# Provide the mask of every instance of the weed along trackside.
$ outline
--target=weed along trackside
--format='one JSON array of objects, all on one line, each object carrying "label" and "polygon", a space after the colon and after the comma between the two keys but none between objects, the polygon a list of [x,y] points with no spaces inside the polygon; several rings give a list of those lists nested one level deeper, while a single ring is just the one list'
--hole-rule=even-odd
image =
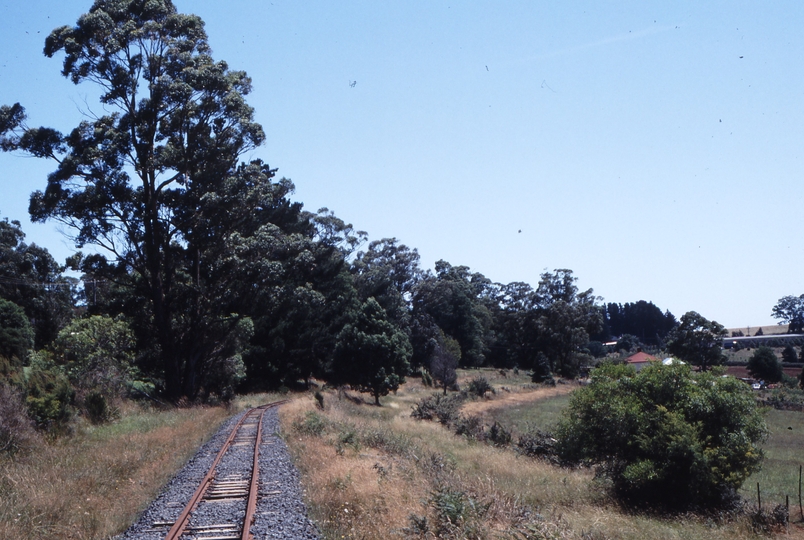
[{"label": "weed along trackside", "polygon": [[160,410],[143,410],[132,406],[120,412],[121,416],[116,422],[102,426],[78,425],[73,435],[54,440],[42,440],[36,452],[13,460],[0,460],[0,537],[4,540],[21,540],[53,538],[108,538],[123,531],[159,492],[161,488],[232,413],[224,407]]},{"label": "weed along trackside", "polygon": [[[287,442],[301,473],[311,515],[325,538],[499,538],[745,539],[756,537],[757,527],[747,512],[656,514],[647,509],[626,509],[611,497],[608,481],[596,477],[592,467],[568,468],[550,459],[551,431],[569,402],[568,396],[577,386],[560,384],[555,387],[530,384],[529,379],[497,376],[493,370],[458,372],[462,388],[479,373],[489,381],[494,392],[475,399],[451,391],[444,400],[418,379],[412,379],[382,401],[381,408],[335,391],[322,391],[323,409],[312,395],[294,401],[279,412]],[[777,421],[771,420],[771,434],[764,450],[771,456],[782,454],[774,448],[791,442],[777,442]],[[790,527],[790,538],[802,532],[794,522]],[[772,498],[771,478],[762,496]],[[759,472],[746,482],[746,487],[755,486]],[[433,420],[418,420],[410,412],[429,417]],[[433,395],[432,405],[424,404]]]}]

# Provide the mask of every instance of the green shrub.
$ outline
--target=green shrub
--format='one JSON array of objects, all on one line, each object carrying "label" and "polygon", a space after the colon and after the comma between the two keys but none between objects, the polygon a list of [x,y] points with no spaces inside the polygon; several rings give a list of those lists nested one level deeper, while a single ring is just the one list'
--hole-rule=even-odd
[{"label": "green shrub", "polygon": [[481,398],[485,396],[487,392],[495,393],[493,388],[485,377],[480,376],[474,378],[469,382],[467,390],[469,394],[471,394]]},{"label": "green shrub", "polygon": [[495,421],[490,428],[486,439],[496,446],[504,447],[510,445],[512,441],[512,436],[510,431],[506,430],[502,425]]},{"label": "green shrub", "polygon": [[34,347],[34,331],[22,307],[10,301],[0,298],[0,355],[13,365],[20,366],[27,360],[29,350]]},{"label": "green shrub", "polygon": [[55,367],[44,367],[40,365],[35,365],[25,369],[24,381],[26,397],[25,404],[31,417],[40,428],[47,428],[64,426],[71,418],[71,406],[74,399],[75,393],[67,378]]},{"label": "green shrub", "polygon": [[135,341],[132,331],[124,321],[113,319],[107,316],[92,316],[84,319],[75,319],[59,333],[53,344],[53,349],[56,361],[63,369],[75,387],[86,392],[98,392],[105,396],[118,396],[129,382],[134,353]]},{"label": "green shrub", "polygon": [[782,366],[772,349],[765,346],[758,348],[750,358],[748,362],[747,369],[752,376],[757,379],[763,380],[767,383],[775,383],[782,380],[783,372]]},{"label": "green shrub", "polygon": [[337,436],[336,445],[336,450],[339,455],[343,454],[346,448],[351,448],[357,453],[361,447],[359,434],[355,426],[350,424],[340,426],[342,427]]},{"label": "green shrub", "polygon": [[486,536],[482,528],[481,521],[491,505],[481,503],[464,492],[447,486],[442,486],[431,494],[430,503],[435,512],[436,521],[433,533],[440,538],[481,538]]},{"label": "green shrub", "polygon": [[113,416],[112,411],[108,404],[106,397],[101,393],[97,391],[93,391],[88,394],[84,400],[84,409],[90,421],[94,424],[100,424],[109,421]]},{"label": "green shrub", "polygon": [[456,434],[475,440],[484,440],[486,437],[485,428],[479,416],[464,416],[460,415],[453,425]]},{"label": "green shrub", "polygon": [[769,510],[755,509],[748,512],[752,528],[756,534],[769,535],[775,533],[784,533],[789,521],[789,510],[784,504],[779,504]]},{"label": "green shrub", "polygon": [[313,411],[308,411],[303,419],[296,420],[293,424],[293,426],[296,431],[307,435],[318,436],[322,435],[326,429],[326,422],[320,415]]},{"label": "green shrub", "polygon": [[638,372],[628,366],[607,364],[592,371],[591,384],[573,393],[569,406],[564,412],[556,433],[559,456],[568,462],[584,462],[598,465],[600,473],[607,475],[612,481],[615,496],[626,503],[673,509],[717,507],[734,503],[736,491],[748,476],[759,469],[763,456],[758,444],[766,437],[767,430],[750,389],[742,382],[731,377],[720,377],[707,372],[694,373],[688,365],[651,365]]},{"label": "green shrub", "polygon": [[533,428],[519,436],[516,449],[519,454],[531,457],[538,457],[545,458],[553,462],[557,461],[556,439],[550,433],[542,431],[537,428]]},{"label": "green shrub", "polygon": [[422,369],[421,372],[422,380],[422,384],[427,387],[432,387],[434,383],[433,384],[433,379],[432,377],[426,370]]},{"label": "green shrub", "polygon": [[541,352],[538,352],[531,378],[532,382],[537,383],[542,383],[553,379],[550,367],[550,363],[546,356]]},{"label": "green shrub", "polygon": [[437,419],[441,424],[446,425],[452,424],[458,419],[460,407],[463,401],[462,397],[456,394],[447,396],[438,393],[424,398],[422,398],[413,408],[410,416],[422,420],[433,420]]}]

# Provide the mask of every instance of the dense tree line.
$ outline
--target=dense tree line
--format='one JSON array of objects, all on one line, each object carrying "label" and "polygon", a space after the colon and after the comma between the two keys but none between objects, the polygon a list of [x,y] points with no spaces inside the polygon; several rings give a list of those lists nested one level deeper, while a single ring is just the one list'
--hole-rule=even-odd
[{"label": "dense tree line", "polygon": [[674,315],[668,311],[663,312],[651,302],[641,300],[637,302],[621,304],[611,303],[606,304],[603,337],[607,340],[625,335],[635,336],[643,344],[654,347],[659,347],[663,346],[669,332],[678,324]]}]

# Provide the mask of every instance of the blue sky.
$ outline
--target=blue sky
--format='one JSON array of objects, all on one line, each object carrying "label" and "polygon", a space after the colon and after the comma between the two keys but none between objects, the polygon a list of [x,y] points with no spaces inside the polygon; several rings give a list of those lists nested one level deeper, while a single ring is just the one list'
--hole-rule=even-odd
[{"label": "blue sky", "polygon": [[[772,323],[771,308],[783,295],[804,293],[799,270],[804,264],[801,175],[804,120],[804,32],[804,3],[789,2],[463,2],[447,1],[327,2],[174,0],[179,10],[204,18],[215,57],[249,73],[255,86],[249,100],[268,135],[266,144],[247,157],[262,157],[297,185],[296,198],[312,211],[325,206],[375,239],[391,236],[420,251],[425,268],[439,259],[468,266],[497,282],[525,281],[535,285],[544,269],[571,268],[584,288],[592,288],[609,303],[648,300],[678,316],[692,309],[729,327]],[[32,123],[70,130],[85,112],[100,109],[90,86],[74,86],[60,76],[61,61],[42,56],[43,39],[54,27],[75,22],[92,4],[88,1],[0,1],[0,104],[23,103]],[[28,194],[43,187],[52,164],[18,156],[0,154],[0,216],[21,220],[29,240],[45,246],[61,261],[72,249],[54,225],[31,225],[27,218]]]}]

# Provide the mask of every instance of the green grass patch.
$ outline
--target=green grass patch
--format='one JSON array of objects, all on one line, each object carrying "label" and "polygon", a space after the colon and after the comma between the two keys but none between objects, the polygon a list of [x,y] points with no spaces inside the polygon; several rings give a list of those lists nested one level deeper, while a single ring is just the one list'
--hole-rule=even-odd
[{"label": "green grass patch", "polygon": [[502,409],[491,410],[490,416],[505,427],[517,433],[523,433],[534,427],[538,428],[544,431],[551,431],[560,418],[561,412],[568,406],[571,394],[564,394]]},{"label": "green grass patch", "polygon": [[748,478],[741,490],[741,495],[755,502],[757,497],[756,486],[759,481],[763,506],[784,503],[786,494],[790,497],[791,508],[797,502],[798,494],[799,466],[804,465],[804,413],[795,411],[784,411],[773,409],[767,409],[766,420],[770,433],[768,439],[762,446],[765,453],[765,458],[761,470]]}]

